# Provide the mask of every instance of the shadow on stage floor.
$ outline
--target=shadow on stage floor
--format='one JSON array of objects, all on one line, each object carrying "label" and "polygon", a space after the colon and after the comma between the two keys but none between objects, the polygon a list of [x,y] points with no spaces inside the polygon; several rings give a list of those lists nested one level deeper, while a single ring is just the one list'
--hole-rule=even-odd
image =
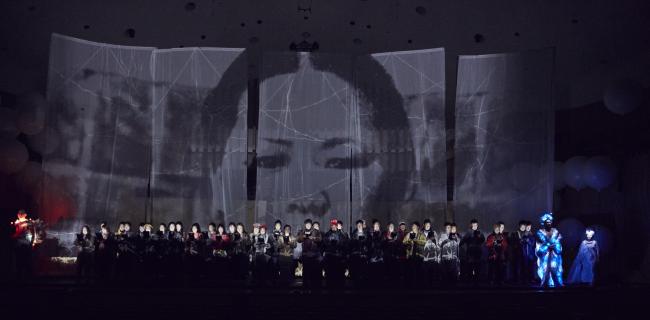
[{"label": "shadow on stage floor", "polygon": [[271,287],[257,288],[240,284],[226,287],[202,286],[169,286],[163,282],[157,285],[138,286],[110,283],[102,285],[92,284],[79,284],[69,278],[44,278],[27,282],[12,282],[0,284],[0,306],[3,315],[11,315],[28,319],[42,318],[71,319],[195,319],[309,319],[348,319],[353,316],[368,319],[527,319],[621,319],[625,318],[642,319],[646,316],[640,317],[650,305],[648,297],[650,287],[633,285],[586,288],[543,289],[507,286],[497,288],[457,286],[453,288],[417,290],[384,286],[364,289],[350,288],[339,290],[303,290],[299,282],[288,288]]}]

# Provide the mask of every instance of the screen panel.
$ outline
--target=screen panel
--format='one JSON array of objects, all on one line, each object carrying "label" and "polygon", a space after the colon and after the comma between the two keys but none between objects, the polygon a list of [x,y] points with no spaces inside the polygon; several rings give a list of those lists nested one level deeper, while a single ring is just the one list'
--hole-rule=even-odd
[{"label": "screen panel", "polygon": [[154,67],[154,80],[153,129],[152,196],[153,220],[159,223],[180,220],[187,224],[197,222],[204,225],[209,222],[222,223],[243,221],[246,213],[246,167],[247,69],[246,55],[243,49],[192,48],[157,50],[153,53]]},{"label": "screen panel", "polygon": [[44,177],[39,195],[40,215],[51,225],[84,222],[93,224],[103,220],[114,222],[120,220],[142,221],[145,217],[151,145],[151,55],[154,48],[122,46],[91,42],[54,34],[51,40],[48,85],[47,93],[49,105],[46,118],[46,129],[48,133],[45,139],[48,151],[43,157]]},{"label": "screen panel", "polygon": [[356,102],[352,120],[353,137],[361,142],[361,148],[354,149],[352,157],[354,161],[352,190],[353,212],[363,219],[378,219],[383,222],[421,221],[427,218],[442,226],[447,201],[446,190],[445,92],[444,49],[429,49],[425,50],[381,53],[357,57],[355,61]]},{"label": "screen panel", "polygon": [[[307,218],[325,223],[333,218],[350,221],[350,133],[351,104],[353,100],[350,81],[352,77],[352,60],[350,56],[307,53],[266,53],[263,58],[262,80],[260,86],[259,132],[257,139],[257,167],[256,220],[270,224],[277,219],[298,227]],[[326,70],[335,65],[340,74]]]},{"label": "screen panel", "polygon": [[455,167],[454,205],[456,220],[463,225],[473,218],[477,218],[486,226],[501,220],[513,227],[521,218],[535,221],[542,211],[552,209],[554,134],[554,112],[552,104],[553,49],[512,54],[500,54],[480,56],[460,56],[458,66],[454,159]]}]

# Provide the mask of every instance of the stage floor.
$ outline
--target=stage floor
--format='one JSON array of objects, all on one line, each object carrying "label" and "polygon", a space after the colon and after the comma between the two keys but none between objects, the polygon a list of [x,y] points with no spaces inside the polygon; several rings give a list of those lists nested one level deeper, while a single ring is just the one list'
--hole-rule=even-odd
[{"label": "stage floor", "polygon": [[428,290],[418,290],[389,287],[367,289],[319,290],[304,290],[299,287],[282,288],[268,287],[264,288],[240,287],[221,288],[210,286],[138,286],[113,283],[105,285],[82,285],[66,278],[45,278],[27,283],[7,282],[0,284],[0,307],[4,315],[12,315],[29,319],[42,317],[62,319],[80,318],[89,319],[168,319],[274,319],[348,319],[352,316],[376,319],[502,319],[506,318],[537,319],[621,319],[629,317],[639,318],[647,310],[650,287],[637,285],[582,288],[544,289],[503,286],[499,288],[470,288],[462,287]]}]

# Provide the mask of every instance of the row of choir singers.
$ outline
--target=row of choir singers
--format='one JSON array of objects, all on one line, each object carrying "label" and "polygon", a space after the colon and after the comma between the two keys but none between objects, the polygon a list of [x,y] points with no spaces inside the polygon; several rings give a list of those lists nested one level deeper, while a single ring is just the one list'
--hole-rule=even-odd
[{"label": "row of choir singers", "polygon": [[217,264],[213,271],[245,279],[249,268],[264,282],[282,275],[290,279],[294,267],[300,262],[304,283],[317,283],[322,271],[331,281],[340,282],[345,275],[360,281],[371,276],[385,277],[396,271],[396,277],[412,282],[424,279],[428,282],[439,280],[454,283],[460,274],[466,280],[478,283],[487,261],[487,273],[490,283],[501,284],[508,273],[514,282],[527,283],[535,282],[535,239],[530,222],[521,221],[517,230],[508,234],[502,221],[494,224],[492,232],[486,236],[479,228],[478,221],[472,220],[468,231],[461,236],[454,223],[445,223],[445,229],[440,233],[432,229],[431,221],[415,222],[408,229],[405,223],[388,224],[385,228],[375,219],[369,229],[363,220],[358,220],[349,233],[344,231],[342,221],[331,220],[327,231],[321,231],[319,225],[308,219],[301,230],[294,234],[291,226],[276,221],[271,231],[265,225],[255,224],[249,234],[241,223],[225,225],[210,223],[204,233],[199,224],[194,223],[186,234],[180,221],[161,225],[155,233],[151,224],[140,224],[136,233],[132,232],[130,222],[120,223],[114,235],[105,223],[100,226],[101,231],[94,235],[88,226],[83,227],[75,242],[79,249],[78,262],[80,274],[89,274],[93,271],[100,276],[108,276],[108,266],[114,264],[117,276],[157,269],[159,275],[168,275],[179,268],[192,270],[194,275],[211,273],[205,267]]}]

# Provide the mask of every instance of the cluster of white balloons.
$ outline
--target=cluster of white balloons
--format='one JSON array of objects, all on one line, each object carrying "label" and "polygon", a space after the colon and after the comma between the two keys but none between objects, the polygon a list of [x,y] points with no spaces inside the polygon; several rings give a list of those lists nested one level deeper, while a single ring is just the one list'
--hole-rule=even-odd
[{"label": "cluster of white balloons", "polygon": [[617,174],[617,168],[615,164],[609,157],[599,156],[588,158],[581,156],[576,156],[571,158],[564,163],[559,162],[555,162],[554,173],[554,186],[557,191],[567,186],[580,190],[586,187],[590,187],[597,191],[601,191],[609,186],[615,181]]},{"label": "cluster of white balloons", "polygon": [[[44,154],[54,151],[59,142],[58,136],[51,130],[44,130],[45,124],[45,114],[47,107],[47,102],[43,95],[39,93],[30,93],[18,98],[16,109],[0,107],[0,173],[9,175],[18,173],[25,168],[28,168],[29,153],[26,145],[16,139],[20,133],[25,134],[32,150]],[[33,171],[33,165],[30,165],[28,170]]]}]

